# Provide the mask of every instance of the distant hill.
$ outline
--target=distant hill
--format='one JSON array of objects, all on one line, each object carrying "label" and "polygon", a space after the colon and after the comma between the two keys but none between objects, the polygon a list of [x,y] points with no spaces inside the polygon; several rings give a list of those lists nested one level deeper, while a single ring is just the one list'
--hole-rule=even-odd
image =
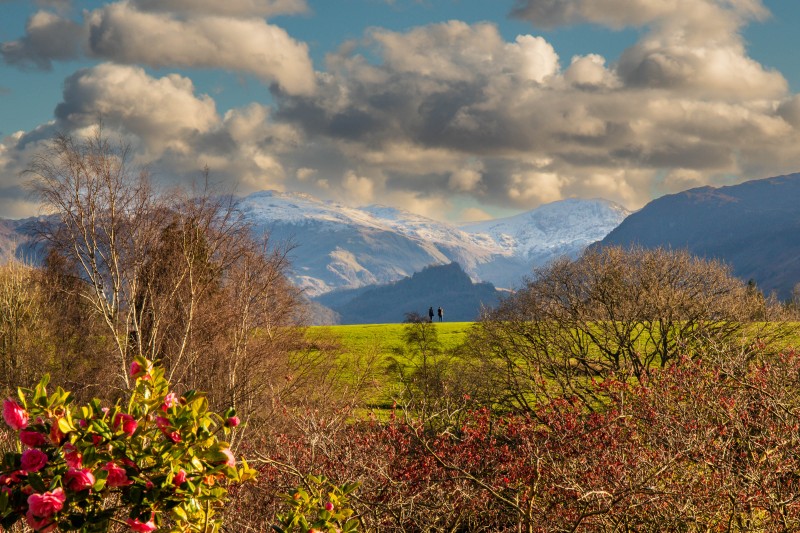
[{"label": "distant hill", "polygon": [[800,281],[800,173],[790,175],[750,181],[738,185],[715,188],[702,187],[656,199],[637,212],[630,215],[601,241],[599,245],[628,245],[636,243],[646,247],[666,247],[686,249],[699,256],[720,259],[731,265],[734,274],[744,280],[755,280],[759,288],[766,293],[775,291],[780,299],[789,299],[793,286]]},{"label": "distant hill", "polygon": [[[507,289],[519,287],[532,270],[562,256],[576,257],[590,244],[601,239],[624,219],[628,212],[617,204],[601,199],[585,200],[571,199],[550,203],[512,217],[458,226],[425,217],[400,209],[377,205],[354,207],[331,201],[323,201],[305,194],[260,191],[240,199],[239,207],[256,234],[269,233],[273,243],[291,242],[296,246],[289,255],[293,266],[289,279],[310,297],[333,291],[390,283],[407,277],[429,265],[458,263],[472,279],[486,281]],[[31,252],[41,253],[40,249],[25,248],[30,236],[25,228],[35,228],[38,218],[24,221],[0,220],[0,253],[24,255],[31,258]]]},{"label": "distant hill", "polygon": [[473,283],[471,279],[456,262],[447,265],[431,266],[406,278],[390,284],[327,293],[316,298],[316,302],[335,311],[339,316],[339,324],[386,323],[404,322],[406,313],[416,313],[426,316],[430,306],[436,309],[440,306],[444,309],[444,321],[472,321],[478,318],[482,306],[495,306],[502,295],[491,283]]},{"label": "distant hill", "polygon": [[375,205],[357,208],[330,201],[322,201],[305,194],[262,191],[244,197],[239,205],[256,232],[269,232],[276,241],[289,239],[297,245],[291,255],[293,267],[292,281],[311,297],[337,290],[389,283],[411,275],[428,265],[459,263],[470,276],[506,288],[516,288],[533,269],[563,255],[576,257],[590,244],[601,239],[629,214],[625,209],[609,201],[571,199],[552,203],[513,217],[466,225],[459,227],[394,208]]}]

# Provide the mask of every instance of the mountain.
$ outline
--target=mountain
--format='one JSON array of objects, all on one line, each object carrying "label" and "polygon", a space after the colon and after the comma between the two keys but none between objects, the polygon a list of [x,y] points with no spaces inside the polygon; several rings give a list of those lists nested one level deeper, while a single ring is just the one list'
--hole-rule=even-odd
[{"label": "mountain", "polygon": [[699,256],[723,260],[731,266],[735,275],[745,280],[753,279],[761,290],[768,294],[774,290],[780,299],[789,299],[793,286],[800,281],[800,173],[777,177],[750,181],[734,186],[697,188],[656,199],[637,212],[629,216],[603,239],[599,245],[630,245],[635,243],[647,247],[659,247],[684,248]]},{"label": "mountain", "polygon": [[242,198],[240,207],[257,232],[268,232],[275,241],[290,240],[297,244],[291,256],[295,272],[292,280],[312,297],[335,290],[389,283],[411,275],[430,265],[458,262],[472,279],[491,282],[500,287],[516,287],[533,266],[539,266],[561,255],[576,256],[588,245],[604,236],[621,222],[628,212],[615,204],[601,200],[568,200],[547,205],[515,217],[459,227],[420,216],[403,210],[382,206],[355,208],[334,202],[324,202],[303,194],[264,191]]},{"label": "mountain", "polygon": [[426,316],[429,308],[443,307],[445,321],[473,321],[477,319],[483,306],[493,306],[497,304],[502,293],[489,283],[473,283],[471,279],[456,262],[446,265],[430,266],[411,276],[390,284],[353,289],[328,293],[316,298],[316,302],[335,311],[339,316],[339,323],[346,324],[381,323],[395,323],[404,321],[406,313],[415,313]]},{"label": "mountain", "polygon": [[[528,274],[532,266],[542,266],[564,255],[575,259],[589,245],[602,239],[631,213],[615,203],[600,199],[586,200],[568,199],[540,206],[536,209],[511,217],[460,226],[462,230],[503,248],[505,256],[523,264],[526,268],[524,274]],[[511,276],[503,276],[503,271],[494,264],[477,266],[475,270],[477,277],[489,280],[503,287],[515,286],[519,281],[519,272],[511,270]]]},{"label": "mountain", "polygon": [[14,257],[29,263],[38,264],[43,258],[43,245],[37,238],[43,219],[36,217],[15,220],[0,219],[0,263]]},{"label": "mountain", "polygon": [[[532,269],[562,255],[577,256],[588,245],[602,238],[622,221],[628,212],[618,205],[602,200],[567,200],[546,205],[518,216],[459,227],[398,209],[378,205],[356,208],[333,202],[319,200],[305,194],[264,191],[241,198],[238,206],[256,233],[269,233],[273,242],[290,242],[296,245],[290,255],[293,267],[292,281],[310,297],[337,290],[385,284],[410,276],[428,266],[458,263],[472,280],[486,281],[503,288],[516,288]],[[29,244],[38,219],[0,220],[0,253],[13,254],[35,260],[30,254],[42,252]]]}]

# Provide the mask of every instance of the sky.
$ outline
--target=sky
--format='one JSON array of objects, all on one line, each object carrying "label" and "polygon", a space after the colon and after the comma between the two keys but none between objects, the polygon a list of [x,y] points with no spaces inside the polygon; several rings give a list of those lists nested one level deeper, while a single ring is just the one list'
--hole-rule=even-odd
[{"label": "sky", "polygon": [[656,197],[704,185],[717,186],[800,171],[800,57],[797,53],[800,1],[774,0],[128,0],[110,2],[65,0],[0,0],[0,217],[15,218],[39,214],[38,204],[28,191],[25,170],[55,134],[88,135],[102,122],[104,134],[131,146],[132,164],[149,169],[155,183],[168,187],[196,182],[205,167],[220,188],[241,195],[267,189],[303,193],[352,205],[384,204],[455,223],[512,215],[564,198],[605,198],[636,210]]}]

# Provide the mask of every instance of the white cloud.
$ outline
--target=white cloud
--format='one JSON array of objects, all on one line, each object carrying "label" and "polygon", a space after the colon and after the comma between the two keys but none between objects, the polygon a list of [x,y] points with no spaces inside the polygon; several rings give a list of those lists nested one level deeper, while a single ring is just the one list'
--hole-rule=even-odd
[{"label": "white cloud", "polygon": [[194,134],[208,132],[219,120],[213,100],[207,96],[195,97],[193,84],[190,79],[176,74],[168,75],[158,79],[148,76],[142,68],[106,63],[92,68],[79,71],[65,81],[64,101],[56,107],[56,116],[62,126],[70,130],[94,124],[101,120],[109,127],[136,135],[155,157],[168,150],[187,153],[192,150],[187,138]]},{"label": "white cloud", "polygon": [[458,192],[469,192],[475,190],[479,185],[482,179],[483,164],[479,162],[474,162],[451,173],[448,183],[448,187],[452,190]]},{"label": "white cloud", "polygon": [[340,186],[342,186],[341,199],[355,205],[364,205],[374,201],[375,185],[372,179],[364,176],[358,176],[354,171],[348,171],[345,175]]},{"label": "white cloud", "polygon": [[258,19],[239,19],[217,16],[198,16],[182,20],[166,13],[140,12],[127,3],[115,3],[95,11],[88,16],[90,50],[95,56],[123,63],[133,63],[156,67],[218,68],[252,74],[266,81],[275,81],[286,91],[292,94],[310,94],[314,88],[314,74],[307,46],[291,38],[285,30]]},{"label": "white cloud", "polygon": [[179,12],[185,14],[219,15],[223,16],[246,17],[256,16],[267,17],[284,14],[294,14],[306,12],[308,8],[306,0],[132,0],[132,4],[144,11]]},{"label": "white cloud", "polygon": [[[208,6],[206,1],[170,0],[161,4],[140,0],[110,5],[89,14],[84,28],[92,28],[91,53],[115,62],[80,71],[66,80],[63,101],[56,110],[57,123],[3,143],[4,176],[20,169],[31,148],[55,128],[74,132],[99,120],[135,143],[137,160],[151,165],[164,179],[185,180],[207,164],[215,178],[238,183],[240,194],[263,188],[299,190],[356,203],[382,202],[439,218],[447,216],[481,218],[481,212],[455,210],[450,203],[524,209],[567,197],[606,197],[636,209],[655,195],[702,183],[720,183],[732,176],[764,177],[800,167],[800,98],[789,93],[784,78],[749,57],[740,33],[742,25],[765,15],[762,3],[755,0],[531,0],[518,2],[517,15],[544,25],[585,22],[642,28],[637,41],[615,62],[594,53],[575,57],[563,67],[554,47],[539,35],[521,35],[507,42],[493,24],[452,21],[399,32],[376,29],[328,56],[325,72],[313,72],[306,47],[262,18],[306,6],[304,2],[241,0]],[[134,62],[156,67],[219,68],[250,74],[280,85],[273,108],[252,103],[219,116],[213,98],[198,93],[187,75],[169,74],[153,77]],[[27,37],[47,34],[29,28]]]},{"label": "white cloud", "polygon": [[24,37],[15,41],[10,41],[0,44],[0,53],[6,63],[21,66],[34,66],[38,68],[48,70],[52,68],[52,62],[56,61],[74,59],[81,54],[81,47],[85,39],[85,31],[81,26],[72,21],[47,11],[39,11],[28,20]]},{"label": "white cloud", "polygon": [[723,28],[729,29],[747,19],[760,19],[767,16],[768,12],[760,0],[517,0],[517,4],[511,15],[526,20],[537,26],[546,28],[583,23],[594,23],[618,29],[628,26],[642,26],[673,21],[684,28],[687,24],[699,25],[711,30]]}]

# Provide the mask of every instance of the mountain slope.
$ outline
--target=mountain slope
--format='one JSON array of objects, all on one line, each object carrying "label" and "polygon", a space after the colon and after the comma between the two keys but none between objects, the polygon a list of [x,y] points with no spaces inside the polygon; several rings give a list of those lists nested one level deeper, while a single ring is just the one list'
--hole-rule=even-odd
[{"label": "mountain slope", "polygon": [[601,241],[600,245],[628,245],[636,243],[646,247],[658,247],[685,248],[696,255],[723,260],[732,266],[734,274],[745,280],[753,279],[764,292],[775,291],[781,299],[788,298],[795,283],[800,281],[800,173],[784,176],[750,181],[737,185],[717,188],[703,187],[663,197],[651,202],[639,211],[631,215]]},{"label": "mountain slope", "polygon": [[562,255],[576,256],[589,244],[603,237],[625,217],[627,211],[609,202],[572,200],[551,204],[522,215],[489,223],[474,224],[460,228],[397,209],[381,206],[354,208],[333,202],[323,202],[307,195],[264,191],[245,197],[239,205],[257,232],[269,232],[274,240],[291,240],[298,245],[292,255],[295,282],[313,296],[334,290],[388,283],[410,275],[429,265],[455,262],[460,264],[469,276],[505,287],[516,287],[532,268]]},{"label": "mountain slope", "polygon": [[411,276],[390,284],[329,293],[316,298],[317,302],[335,311],[339,315],[341,324],[384,323],[395,323],[404,321],[406,313],[417,313],[426,317],[430,306],[435,310],[441,306],[444,311],[444,319],[450,321],[475,321],[479,316],[482,306],[495,306],[502,295],[491,283],[474,283],[458,264],[452,263],[447,265],[431,266]]},{"label": "mountain slope", "polygon": [[[589,245],[602,239],[629,215],[629,211],[610,201],[599,199],[588,200],[569,199],[540,206],[536,209],[511,217],[461,226],[463,230],[502,247],[506,258],[523,263],[527,268],[526,275],[532,266],[540,266],[563,256],[576,257]],[[515,286],[519,279],[504,279],[502,275],[503,269],[493,265],[486,267],[478,265],[475,272],[479,278],[489,280],[501,286]],[[515,277],[519,274],[512,271]]]},{"label": "mountain slope", "polygon": [[[239,206],[255,233],[269,233],[273,243],[290,242],[296,245],[290,256],[293,266],[292,281],[311,297],[336,290],[389,283],[412,275],[430,265],[458,263],[472,279],[491,282],[499,287],[512,288],[519,286],[532,269],[562,255],[575,257],[588,245],[604,236],[624,218],[627,212],[614,204],[600,200],[567,200],[546,205],[514,217],[459,227],[386,206],[350,207],[336,202],[324,202],[304,194],[263,191],[240,199]],[[31,251],[41,254],[41,250],[16,247],[20,243],[28,246],[30,230],[36,219],[24,221],[0,221],[0,253],[30,256]]]}]

